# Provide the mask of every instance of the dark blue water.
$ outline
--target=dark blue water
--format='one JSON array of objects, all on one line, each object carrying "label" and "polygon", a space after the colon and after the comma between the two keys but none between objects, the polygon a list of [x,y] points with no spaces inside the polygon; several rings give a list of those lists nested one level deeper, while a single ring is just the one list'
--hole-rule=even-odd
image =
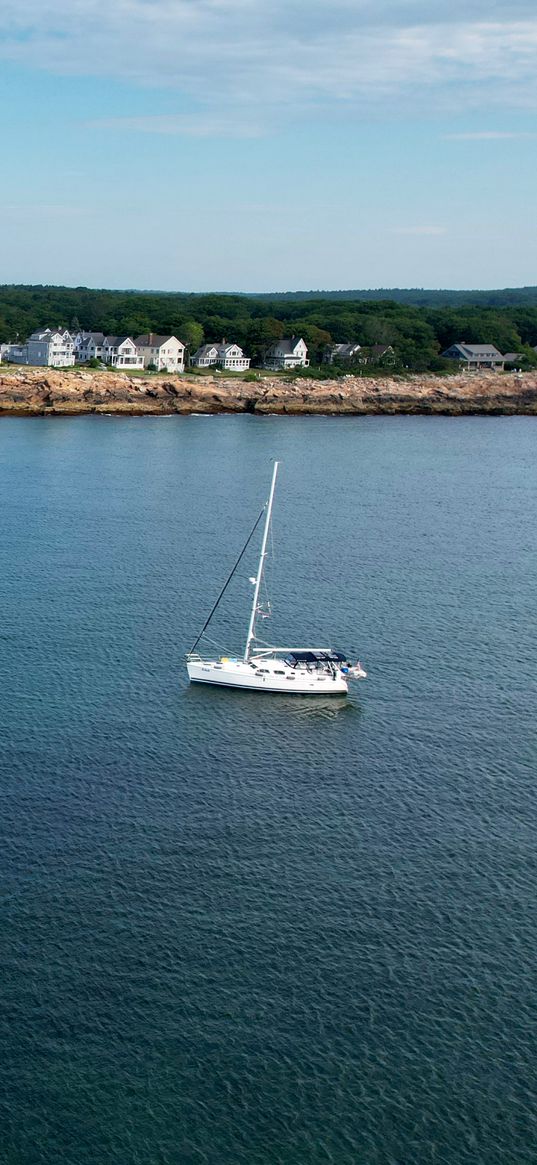
[{"label": "dark blue water", "polygon": [[[194,418],[7,420],[0,421],[0,715],[0,855],[2,972],[0,982],[0,1160],[8,1165],[421,1165],[425,1163],[516,1165],[536,1161],[537,895],[536,675],[537,423],[534,419],[366,418],[362,419]],[[362,658],[370,675],[348,700],[313,700],[186,687],[182,661],[264,499],[273,456],[283,461],[275,514],[271,636],[278,641],[329,641]],[[210,635],[226,650],[243,644],[254,561],[247,561]]]}]

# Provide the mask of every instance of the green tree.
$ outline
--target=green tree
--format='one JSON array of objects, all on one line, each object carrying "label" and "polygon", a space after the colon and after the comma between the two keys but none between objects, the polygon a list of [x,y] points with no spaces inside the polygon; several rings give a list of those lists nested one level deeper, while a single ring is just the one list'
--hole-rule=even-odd
[{"label": "green tree", "polygon": [[256,318],[248,325],[245,343],[247,353],[251,358],[253,363],[259,365],[263,363],[268,349],[274,342],[282,337],[284,333],[284,323],[272,317]]},{"label": "green tree", "polygon": [[178,330],[178,338],[187,345],[190,355],[200,347],[203,342],[204,336],[204,332],[203,325],[195,320],[186,320]]}]

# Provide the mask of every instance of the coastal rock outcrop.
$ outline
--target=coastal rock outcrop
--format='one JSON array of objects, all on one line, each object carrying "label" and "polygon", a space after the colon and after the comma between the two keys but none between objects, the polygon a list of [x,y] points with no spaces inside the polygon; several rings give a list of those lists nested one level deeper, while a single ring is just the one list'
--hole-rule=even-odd
[{"label": "coastal rock outcrop", "polygon": [[444,377],[424,374],[399,377],[393,375],[363,376],[348,375],[334,380],[266,376],[261,373],[255,382],[213,375],[199,375],[135,377],[107,371],[55,370],[6,366],[0,369],[0,415],[73,415],[90,413],[148,415],[208,413],[241,413],[303,415],[431,414],[461,415],[468,414],[537,414],[537,372],[519,373],[460,373]]}]

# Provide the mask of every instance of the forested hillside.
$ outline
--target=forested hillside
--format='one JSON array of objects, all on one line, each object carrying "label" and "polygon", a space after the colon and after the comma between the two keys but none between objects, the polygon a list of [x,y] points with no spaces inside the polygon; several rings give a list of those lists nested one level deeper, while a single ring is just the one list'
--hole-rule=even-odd
[{"label": "forested hillside", "polygon": [[332,296],[302,299],[220,294],[181,294],[113,291],[41,286],[0,286],[0,342],[23,340],[35,329],[42,326],[80,328],[134,336],[150,331],[179,336],[193,351],[204,340],[230,339],[242,345],[254,364],[261,359],[269,344],[284,335],[301,334],[309,346],[311,362],[317,363],[326,343],[356,341],[365,347],[387,344],[394,346],[397,367],[417,370],[440,370],[448,363],[440,360],[440,353],[454,341],[492,342],[503,352],[524,352],[527,364],[537,363],[533,345],[537,345],[537,306],[518,304],[495,306],[464,305],[422,306],[388,300],[361,300]]},{"label": "forested hillside", "polygon": [[485,290],[464,290],[442,289],[405,288],[322,291],[304,291],[272,293],[259,297],[281,301],[286,300],[333,299],[342,301],[351,300],[373,301],[386,300],[416,306],[457,306],[470,304],[485,307],[498,307],[523,305],[537,306],[537,285],[528,287]]}]

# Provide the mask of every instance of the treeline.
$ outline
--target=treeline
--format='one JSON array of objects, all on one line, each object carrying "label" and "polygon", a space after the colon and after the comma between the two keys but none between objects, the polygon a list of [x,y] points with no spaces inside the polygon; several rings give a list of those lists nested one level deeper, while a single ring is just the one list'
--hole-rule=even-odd
[{"label": "treeline", "polygon": [[501,352],[523,353],[526,364],[537,364],[533,346],[537,344],[537,306],[511,305],[496,306],[460,305],[433,307],[407,304],[393,300],[356,300],[325,297],[308,299],[253,297],[237,294],[180,294],[100,290],[39,286],[0,286],[0,342],[25,340],[32,331],[44,326],[100,331],[135,336],[144,333],[176,334],[193,352],[203,341],[232,340],[240,344],[255,364],[261,361],[269,344],[283,336],[302,335],[308,345],[312,365],[320,361],[326,344],[356,341],[366,348],[376,345],[392,345],[398,367],[419,371],[444,369],[449,365],[440,355],[452,342],[494,343]]},{"label": "treeline", "polygon": [[527,306],[537,306],[537,286],[488,290],[468,290],[405,288],[322,291],[300,291],[263,294],[260,298],[280,301],[295,300],[303,301],[311,299],[333,299],[341,301],[376,301],[387,300],[408,305],[433,307],[471,305],[484,307]]}]

